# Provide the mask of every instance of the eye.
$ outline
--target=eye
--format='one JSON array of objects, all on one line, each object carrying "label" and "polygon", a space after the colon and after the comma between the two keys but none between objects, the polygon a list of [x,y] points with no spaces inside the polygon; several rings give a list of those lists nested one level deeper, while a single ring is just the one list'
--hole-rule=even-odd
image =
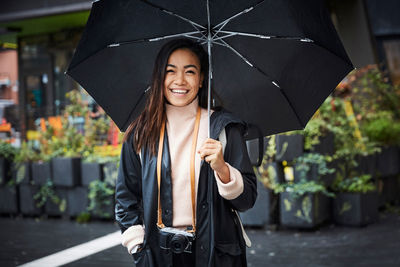
[{"label": "eye", "polygon": [[168,69],[167,68],[166,73],[173,73],[175,71],[172,69]]},{"label": "eye", "polygon": [[195,71],[191,70],[189,70],[185,73],[191,74],[195,74]]}]

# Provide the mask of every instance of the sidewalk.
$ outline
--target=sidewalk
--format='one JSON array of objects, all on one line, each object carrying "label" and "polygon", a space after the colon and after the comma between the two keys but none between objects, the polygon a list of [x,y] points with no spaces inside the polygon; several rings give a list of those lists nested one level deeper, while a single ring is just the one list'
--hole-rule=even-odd
[{"label": "sidewalk", "polygon": [[[366,266],[400,266],[400,215],[381,213],[380,222],[362,228],[340,227],[332,225],[326,225],[315,231],[307,231],[287,230],[271,231],[264,229],[246,229],[254,246],[247,251],[249,266]],[[86,224],[81,224],[71,221],[53,219],[43,220],[28,218],[10,218],[0,217],[0,266],[4,267],[21,265],[69,248],[118,231],[118,227],[113,222],[94,222]],[[133,266],[131,257],[120,244],[62,266],[96,266],[101,267],[110,266],[114,267]]]}]

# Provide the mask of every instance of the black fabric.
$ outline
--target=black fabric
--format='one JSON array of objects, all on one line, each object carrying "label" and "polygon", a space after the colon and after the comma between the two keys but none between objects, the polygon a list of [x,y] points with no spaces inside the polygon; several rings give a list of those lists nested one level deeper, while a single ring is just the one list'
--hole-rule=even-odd
[{"label": "black fabric", "polygon": [[[213,77],[213,89],[222,101],[222,105],[244,121],[257,125],[261,129],[263,136],[303,128],[319,106],[353,67],[339,38],[332,23],[324,1],[320,0],[297,1],[293,0],[220,0],[209,1],[212,35],[222,36],[227,33],[218,32],[215,27],[225,20],[243,11],[248,10],[223,26],[222,31],[258,34],[271,37],[272,39],[234,35],[215,41],[211,49]],[[102,0],[94,3],[84,32],[68,69],[67,73],[85,88],[103,108],[123,132],[140,113],[145,103],[145,91],[149,86],[155,57],[161,46],[171,39],[160,39],[156,41],[148,41],[149,38],[185,33],[201,30],[196,37],[206,34],[201,26],[194,26],[170,12],[191,20],[207,29],[207,1],[190,0],[150,0]],[[120,42],[121,46],[111,47],[107,46]],[[307,37],[311,42],[299,41]],[[204,40],[204,48],[208,47]]]},{"label": "black fabric", "polygon": [[[244,184],[244,192],[234,200],[226,200],[219,195],[213,171],[207,163],[201,163],[196,204],[196,219],[197,223],[196,240],[193,248],[197,266],[223,266],[246,266],[246,257],[245,244],[239,223],[234,210],[245,211],[253,206],[257,197],[256,179],[248,155],[243,137],[246,129],[245,124],[230,114],[224,111],[215,111],[211,117],[211,138],[217,139],[222,129],[226,128],[227,142],[224,155],[226,161],[241,172]],[[123,144],[116,187],[116,196],[115,215],[122,232],[131,226],[137,224],[145,224],[145,236],[142,251],[133,257],[138,267],[171,266],[173,262],[173,253],[160,249],[156,224],[157,220],[157,200],[156,157],[142,151],[142,159],[134,152],[132,138]],[[168,141],[167,138],[164,143],[162,169],[162,178],[168,186],[171,180]],[[172,211],[172,193],[170,189],[161,190],[163,210]],[[163,215],[166,222],[172,222],[172,212]]]}]

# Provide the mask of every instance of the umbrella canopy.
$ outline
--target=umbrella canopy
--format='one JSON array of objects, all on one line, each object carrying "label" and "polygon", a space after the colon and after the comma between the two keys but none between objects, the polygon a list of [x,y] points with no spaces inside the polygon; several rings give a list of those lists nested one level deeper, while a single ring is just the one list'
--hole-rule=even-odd
[{"label": "umbrella canopy", "polygon": [[209,75],[212,80],[212,88],[222,100],[222,105],[242,119],[259,127],[264,136],[296,129],[303,129],[314,113],[336,86],[353,68],[331,21],[330,16],[322,0],[299,1],[295,0],[244,0],[238,1],[218,0],[171,0],[167,1],[157,0],[150,1],[130,0],[102,0],[94,2],[87,24],[67,72],[74,79],[87,91],[114,121],[121,131],[125,131],[128,126],[142,111],[145,100],[145,92],[149,87],[151,75],[156,54],[163,44],[172,38],[187,37],[201,42],[208,52],[211,66]]}]

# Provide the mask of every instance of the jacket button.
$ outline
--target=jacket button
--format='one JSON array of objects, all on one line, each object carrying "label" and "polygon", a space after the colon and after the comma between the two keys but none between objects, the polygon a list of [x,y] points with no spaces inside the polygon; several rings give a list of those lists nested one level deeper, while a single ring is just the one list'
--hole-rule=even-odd
[{"label": "jacket button", "polygon": [[206,204],[202,204],[202,208],[205,209],[206,209],[207,205]]},{"label": "jacket button", "polygon": [[169,214],[169,210],[167,209],[163,212],[167,215]]},{"label": "jacket button", "polygon": [[204,246],[202,244],[200,247],[200,250],[204,251]]}]

